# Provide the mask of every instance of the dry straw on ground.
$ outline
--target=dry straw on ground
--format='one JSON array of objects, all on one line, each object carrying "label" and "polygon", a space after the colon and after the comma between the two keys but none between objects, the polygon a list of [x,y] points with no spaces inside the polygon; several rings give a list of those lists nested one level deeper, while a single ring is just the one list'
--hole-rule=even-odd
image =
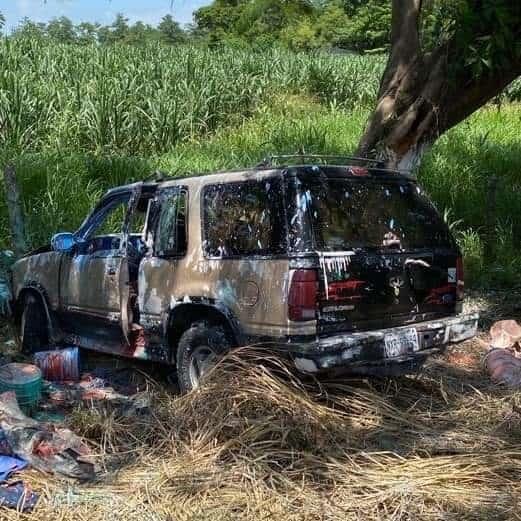
[{"label": "dry straw on ground", "polygon": [[[43,493],[38,509],[26,518],[45,520],[177,520],[280,519],[289,520],[344,519],[519,519],[519,484],[521,476],[521,393],[494,388],[480,371],[480,345],[469,343],[445,357],[434,361],[423,375],[389,380],[356,381],[300,382],[281,363],[248,348],[220,364],[200,391],[181,398],[156,390],[151,415],[123,419],[105,411],[79,410],[71,417],[72,428],[90,438],[97,449],[103,472],[97,484],[64,483],[31,471],[27,475],[34,488]],[[448,362],[462,352],[466,352],[463,368]],[[24,519],[16,513],[1,510],[3,519]]]}]

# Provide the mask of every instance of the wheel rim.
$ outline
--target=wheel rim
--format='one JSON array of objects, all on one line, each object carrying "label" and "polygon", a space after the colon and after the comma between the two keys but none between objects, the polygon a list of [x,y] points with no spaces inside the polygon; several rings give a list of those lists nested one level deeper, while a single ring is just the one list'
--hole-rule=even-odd
[{"label": "wheel rim", "polygon": [[215,360],[216,356],[215,352],[207,345],[203,345],[195,348],[191,354],[189,369],[189,376],[192,389],[199,387],[200,381],[204,373],[205,375]]}]

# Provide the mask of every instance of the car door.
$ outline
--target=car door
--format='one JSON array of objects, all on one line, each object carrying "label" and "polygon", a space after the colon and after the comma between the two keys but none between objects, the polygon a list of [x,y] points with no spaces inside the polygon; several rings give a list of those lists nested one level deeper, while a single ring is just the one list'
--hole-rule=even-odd
[{"label": "car door", "polygon": [[127,252],[129,221],[141,190],[141,185],[137,184],[130,190],[117,193],[106,197],[80,229],[77,235],[77,243],[63,266],[60,284],[62,308],[67,315],[78,315],[107,324],[118,325],[125,337],[129,330],[127,305],[129,294],[129,278]]},{"label": "car door", "polygon": [[155,198],[151,212],[152,216],[148,224],[154,242],[153,255],[148,256],[141,262],[139,270],[139,307],[141,317],[149,321],[157,321],[161,319],[161,314],[165,311],[164,306],[170,304],[171,298],[179,297],[177,271],[179,263],[184,257],[187,251],[188,217],[187,209],[188,199],[188,190],[186,186],[169,186],[161,189]]}]

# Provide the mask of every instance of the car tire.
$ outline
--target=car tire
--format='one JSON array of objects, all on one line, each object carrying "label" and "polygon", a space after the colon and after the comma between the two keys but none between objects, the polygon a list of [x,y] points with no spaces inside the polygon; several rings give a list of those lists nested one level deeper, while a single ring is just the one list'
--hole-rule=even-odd
[{"label": "car tire", "polygon": [[179,386],[181,393],[187,393],[198,387],[200,378],[211,366],[218,358],[231,349],[232,345],[224,327],[216,325],[211,325],[205,322],[199,322],[194,324],[187,330],[182,335],[179,341],[177,352],[177,371]]},{"label": "car tire", "polygon": [[31,354],[45,349],[48,345],[48,322],[46,313],[40,300],[32,295],[28,295],[24,300],[23,309],[20,324],[20,339],[23,353]]}]

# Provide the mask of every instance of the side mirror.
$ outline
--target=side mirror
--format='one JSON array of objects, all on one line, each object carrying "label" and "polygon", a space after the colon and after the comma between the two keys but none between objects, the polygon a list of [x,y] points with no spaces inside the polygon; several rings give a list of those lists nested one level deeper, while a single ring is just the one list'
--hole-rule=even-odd
[{"label": "side mirror", "polygon": [[51,240],[51,246],[54,251],[67,252],[71,250],[77,242],[73,234],[68,232],[63,232],[54,235]]}]

